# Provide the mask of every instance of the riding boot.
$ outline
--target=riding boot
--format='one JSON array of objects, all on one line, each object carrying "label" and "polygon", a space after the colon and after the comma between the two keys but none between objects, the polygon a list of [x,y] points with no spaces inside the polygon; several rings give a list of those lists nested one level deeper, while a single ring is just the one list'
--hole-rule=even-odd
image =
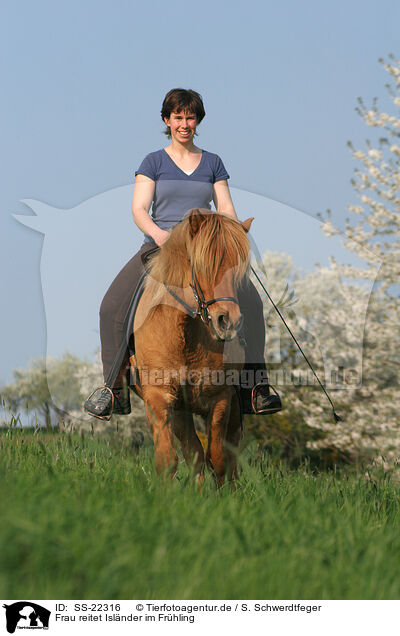
[{"label": "riding boot", "polygon": [[131,409],[129,393],[129,389],[126,384],[124,387],[111,389],[105,385],[102,389],[98,389],[84,402],[84,410],[91,415],[100,419],[110,419],[112,414],[123,415],[131,414]]},{"label": "riding boot", "polygon": [[112,414],[121,415],[126,415],[131,413],[131,407],[128,381],[127,380],[130,369],[126,369],[127,359],[126,355],[120,370],[113,384],[112,389],[107,383],[102,387],[95,390],[87,399],[84,404],[84,410],[95,417],[108,420]]},{"label": "riding boot", "polygon": [[[246,363],[244,366],[242,377],[244,381],[240,389],[240,396],[242,403],[242,408],[243,414],[253,414],[260,415],[269,414],[271,415],[282,410],[282,405],[280,397],[274,388],[268,382],[267,368],[264,363],[252,364]],[[269,392],[272,387],[273,393]]]}]

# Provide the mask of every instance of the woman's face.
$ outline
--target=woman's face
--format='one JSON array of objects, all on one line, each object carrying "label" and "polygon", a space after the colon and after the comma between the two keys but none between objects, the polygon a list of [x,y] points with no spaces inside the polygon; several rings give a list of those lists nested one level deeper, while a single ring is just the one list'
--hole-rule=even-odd
[{"label": "woman's face", "polygon": [[177,112],[173,111],[170,116],[170,118],[164,118],[165,123],[170,129],[172,138],[181,143],[192,141],[196,130],[197,121],[195,113],[187,112]]}]

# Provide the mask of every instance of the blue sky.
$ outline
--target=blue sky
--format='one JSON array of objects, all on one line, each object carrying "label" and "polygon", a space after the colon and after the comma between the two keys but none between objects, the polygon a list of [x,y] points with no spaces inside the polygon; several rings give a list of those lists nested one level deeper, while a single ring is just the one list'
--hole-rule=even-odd
[{"label": "blue sky", "polygon": [[[231,3],[205,0],[200,4],[173,1],[144,3],[123,1],[15,2],[3,0],[0,19],[1,75],[1,172],[3,177],[0,195],[1,251],[1,289],[0,384],[10,379],[13,369],[46,352],[46,320],[40,273],[43,235],[21,225],[11,214],[33,214],[21,199],[41,200],[56,208],[71,209],[98,194],[131,183],[135,169],[146,154],[165,145],[159,112],[164,94],[175,85],[195,89],[203,95],[207,115],[199,130],[198,145],[222,156],[235,188],[283,203],[313,217],[331,207],[334,220],[343,226],[347,204],[355,200],[349,183],[354,165],[345,143],[351,138],[357,148],[371,134],[354,111],[358,95],[368,103],[377,95],[385,107],[387,75],[376,61],[392,52],[399,56],[400,4],[394,0],[336,2],[296,1]],[[258,219],[265,238],[261,247],[274,249],[274,236],[268,237],[266,220]],[[72,258],[69,268],[71,280],[81,275]],[[132,254],[138,242],[132,227]],[[279,249],[285,246],[285,236],[279,236]],[[119,250],[117,245],[109,244],[110,254]],[[80,297],[70,311],[79,311]],[[102,288],[95,271],[92,278]],[[91,245],[90,230],[86,242]]]}]

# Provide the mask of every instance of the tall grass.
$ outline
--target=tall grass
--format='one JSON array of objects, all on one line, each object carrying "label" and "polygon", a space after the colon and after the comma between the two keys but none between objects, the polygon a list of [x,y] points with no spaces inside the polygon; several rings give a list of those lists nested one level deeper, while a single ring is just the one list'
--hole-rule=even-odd
[{"label": "tall grass", "polygon": [[251,449],[242,455],[242,471],[236,492],[224,487],[217,491],[211,479],[207,479],[202,492],[197,488],[187,468],[180,463],[179,478],[168,484],[154,474],[152,448],[133,453],[130,448],[113,444],[110,440],[67,434],[53,434],[38,430],[34,434],[12,427],[0,436],[0,594],[3,598],[172,599],[333,599],[394,599],[400,596],[400,569],[399,490],[385,475],[371,479],[356,474],[312,473],[306,466],[291,472],[285,465],[253,460]]}]

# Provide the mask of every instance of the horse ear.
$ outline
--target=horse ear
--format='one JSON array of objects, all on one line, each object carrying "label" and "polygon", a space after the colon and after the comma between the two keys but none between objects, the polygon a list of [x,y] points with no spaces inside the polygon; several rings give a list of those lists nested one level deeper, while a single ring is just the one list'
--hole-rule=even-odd
[{"label": "horse ear", "polygon": [[249,232],[252,222],[254,219],[254,217],[251,217],[245,220],[246,221],[241,222],[241,224],[246,233]]},{"label": "horse ear", "polygon": [[192,237],[196,235],[200,227],[204,221],[205,219],[205,215],[201,213],[199,209],[192,209],[189,214],[189,223],[190,233]]}]

